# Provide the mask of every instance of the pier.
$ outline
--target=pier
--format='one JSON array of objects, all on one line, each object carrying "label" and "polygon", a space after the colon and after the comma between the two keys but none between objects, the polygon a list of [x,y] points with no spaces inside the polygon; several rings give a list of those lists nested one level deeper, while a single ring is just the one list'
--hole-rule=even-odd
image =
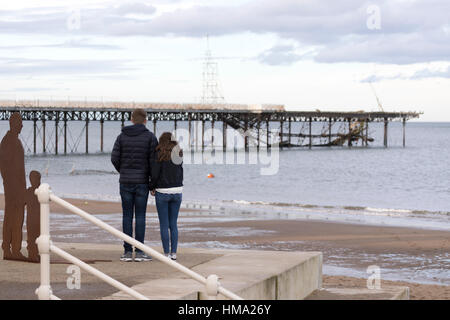
[{"label": "pier", "polygon": [[[32,153],[37,154],[37,145],[41,143],[43,153],[65,154],[77,152],[68,148],[68,137],[69,123],[75,121],[84,123],[83,133],[86,142],[84,152],[89,154],[89,124],[94,121],[100,122],[100,152],[104,151],[104,122],[109,121],[120,122],[123,127],[126,121],[130,121],[132,110],[136,108],[146,109],[150,128],[156,131],[157,123],[161,121],[172,122],[175,131],[179,122],[187,122],[191,147],[194,142],[191,135],[196,124],[195,131],[201,125],[201,132],[196,134],[195,146],[200,145],[201,150],[205,150],[205,127],[207,122],[212,129],[221,127],[223,131],[221,144],[214,144],[214,134],[211,138],[210,148],[227,148],[226,129],[231,128],[240,132],[244,138],[244,148],[248,151],[250,145],[258,148],[270,148],[276,145],[282,148],[304,148],[342,146],[350,147],[358,143],[365,147],[374,140],[369,135],[369,123],[384,122],[383,146],[388,148],[389,123],[393,121],[401,121],[403,125],[403,146],[406,147],[406,121],[420,117],[421,113],[417,112],[367,112],[361,111],[351,112],[303,111],[287,111],[280,105],[251,106],[247,105],[216,104],[212,105],[202,104],[113,103],[78,101],[55,101],[44,103],[40,101],[0,101],[0,121],[7,121],[13,112],[20,112],[23,120],[33,122]],[[54,138],[53,150],[49,150],[45,131],[50,129],[55,131],[51,138]],[[313,123],[320,123],[322,128],[320,133],[312,133]],[[294,130],[293,123],[299,123],[300,129]],[[59,151],[60,138],[63,142],[63,149]]]}]

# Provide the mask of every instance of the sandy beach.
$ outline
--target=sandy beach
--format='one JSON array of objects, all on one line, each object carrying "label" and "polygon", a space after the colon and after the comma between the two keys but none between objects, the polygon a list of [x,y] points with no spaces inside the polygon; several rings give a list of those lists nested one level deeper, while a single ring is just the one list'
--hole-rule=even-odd
[{"label": "sandy beach", "polygon": [[[111,202],[94,200],[76,199],[71,198],[69,199],[64,199],[79,208],[90,213],[96,214],[113,213],[122,212],[121,203],[117,202]],[[72,212],[51,202],[50,207],[51,212],[54,212],[70,214]],[[4,194],[0,194],[0,207],[3,211],[4,205]],[[156,210],[155,206],[148,205],[147,210],[149,212],[155,212]]]},{"label": "sandy beach", "polygon": [[[219,245],[244,249],[304,251],[322,251],[324,256],[324,264],[336,264],[356,269],[364,269],[371,265],[380,265],[382,284],[405,286],[409,286],[411,299],[450,299],[450,286],[445,283],[441,285],[416,283],[407,281],[389,281],[383,279],[383,270],[397,270],[397,272],[408,272],[428,268],[424,261],[432,261],[434,266],[441,263],[440,267],[445,268],[445,259],[450,251],[450,233],[444,231],[348,224],[307,220],[276,220],[214,219],[214,214],[207,211],[181,210],[179,222],[179,246],[194,247],[212,247]],[[55,241],[64,242],[121,243],[114,239],[107,237],[95,227],[87,227],[82,225],[69,227],[63,223],[64,219],[55,217],[52,221],[52,237]],[[121,203],[90,200],[65,199],[73,204],[93,214],[100,215],[104,219],[111,219],[110,224],[121,230]],[[324,269],[323,287],[365,287],[367,278],[358,273],[355,277],[350,274],[342,275],[329,275]],[[146,242],[156,246],[160,243],[159,227],[154,206],[148,206]],[[52,212],[66,215],[67,211],[52,204]],[[441,262],[436,261],[436,257],[445,257]],[[3,197],[0,197],[0,206],[3,206]]]}]

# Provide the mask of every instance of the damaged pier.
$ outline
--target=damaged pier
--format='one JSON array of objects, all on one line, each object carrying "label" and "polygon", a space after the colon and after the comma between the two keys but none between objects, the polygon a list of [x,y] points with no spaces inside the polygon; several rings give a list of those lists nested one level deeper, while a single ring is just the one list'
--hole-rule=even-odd
[{"label": "damaged pier", "polygon": [[[207,147],[227,149],[227,135],[222,134],[222,139],[214,139],[214,134],[210,137],[209,146],[205,142],[205,128],[207,123],[212,130],[222,128],[224,134],[228,128],[239,131],[244,137],[244,146],[247,151],[251,145],[257,148],[279,146],[279,148],[348,146],[350,147],[360,142],[363,147],[374,141],[369,135],[369,123],[384,122],[384,146],[388,148],[388,133],[389,123],[393,121],[401,121],[403,125],[403,146],[406,146],[406,121],[419,117],[422,113],[414,112],[335,112],[309,111],[286,111],[282,106],[271,106],[260,109],[252,109],[245,105],[154,104],[122,103],[111,104],[97,103],[54,103],[42,106],[37,103],[30,104],[0,101],[0,120],[7,121],[13,112],[20,112],[24,121],[33,121],[33,144],[32,152],[36,155],[38,143],[42,143],[42,153],[64,154],[77,152],[73,147],[69,150],[67,137],[68,123],[73,121],[84,122],[85,153],[89,153],[89,124],[94,121],[100,122],[100,152],[104,151],[104,121],[119,121],[123,127],[131,118],[132,110],[137,107],[146,109],[149,123],[156,130],[158,121],[171,121],[175,130],[179,122],[187,122],[190,145],[194,144],[203,150]],[[45,131],[53,127],[53,150],[50,150]],[[312,127],[314,123],[323,125],[320,133],[313,133]],[[63,139],[63,150],[58,149],[59,139]],[[191,139],[194,130],[198,131],[195,139]]]}]

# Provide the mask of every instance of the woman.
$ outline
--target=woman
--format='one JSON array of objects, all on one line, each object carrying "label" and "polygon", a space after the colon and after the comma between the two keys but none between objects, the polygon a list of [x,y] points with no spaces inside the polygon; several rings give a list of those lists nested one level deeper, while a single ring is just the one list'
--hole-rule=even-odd
[{"label": "woman", "polygon": [[[176,256],[178,240],[177,219],[182,199],[183,179],[183,173],[182,160],[183,154],[177,142],[172,136],[171,132],[164,132],[159,139],[159,143],[156,149],[156,159],[152,166],[152,171],[150,187],[151,193],[155,198],[156,205],[160,224],[160,231],[164,254],[173,260],[176,260]],[[170,231],[170,248],[169,245],[169,229]]]}]

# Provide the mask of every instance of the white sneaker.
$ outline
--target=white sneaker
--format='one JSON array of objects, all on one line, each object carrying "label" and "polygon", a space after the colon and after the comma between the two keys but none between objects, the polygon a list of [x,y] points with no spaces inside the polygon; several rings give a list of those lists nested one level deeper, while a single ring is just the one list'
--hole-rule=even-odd
[{"label": "white sneaker", "polygon": [[169,255],[172,260],[177,260],[177,258],[176,253],[173,253]]}]

